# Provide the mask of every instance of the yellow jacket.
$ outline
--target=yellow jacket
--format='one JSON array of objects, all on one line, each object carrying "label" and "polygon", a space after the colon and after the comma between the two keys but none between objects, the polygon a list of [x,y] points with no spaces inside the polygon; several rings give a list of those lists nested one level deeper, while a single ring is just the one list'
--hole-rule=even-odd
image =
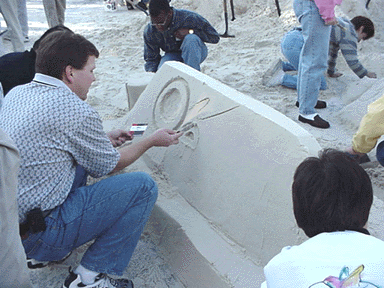
[{"label": "yellow jacket", "polygon": [[377,100],[369,105],[367,114],[361,120],[359,128],[353,138],[352,143],[353,150],[360,153],[367,153],[371,151],[375,147],[378,140],[384,133],[384,96],[383,96]]}]

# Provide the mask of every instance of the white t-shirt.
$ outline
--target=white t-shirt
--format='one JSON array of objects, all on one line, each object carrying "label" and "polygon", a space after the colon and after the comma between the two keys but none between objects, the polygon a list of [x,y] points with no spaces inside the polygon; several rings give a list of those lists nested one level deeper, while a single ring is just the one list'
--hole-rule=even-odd
[{"label": "white t-shirt", "polygon": [[298,246],[286,247],[267,264],[263,270],[267,281],[260,287],[277,288],[286,288],[341,287],[384,287],[384,242],[372,236],[357,232],[351,231],[344,232],[322,233],[310,239]]}]

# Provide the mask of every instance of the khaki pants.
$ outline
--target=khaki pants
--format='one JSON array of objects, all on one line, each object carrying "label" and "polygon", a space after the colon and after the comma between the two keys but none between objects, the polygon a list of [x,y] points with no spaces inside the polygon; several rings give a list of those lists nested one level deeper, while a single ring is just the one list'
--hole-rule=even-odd
[{"label": "khaki pants", "polygon": [[64,25],[65,15],[66,4],[66,0],[43,0],[44,9],[48,24],[50,28],[59,25]]},{"label": "khaki pants", "polygon": [[17,177],[19,166],[19,156],[18,151],[8,136],[0,129],[0,244],[0,288],[31,288],[28,270],[26,262],[26,257],[19,233],[18,213],[17,194]]}]

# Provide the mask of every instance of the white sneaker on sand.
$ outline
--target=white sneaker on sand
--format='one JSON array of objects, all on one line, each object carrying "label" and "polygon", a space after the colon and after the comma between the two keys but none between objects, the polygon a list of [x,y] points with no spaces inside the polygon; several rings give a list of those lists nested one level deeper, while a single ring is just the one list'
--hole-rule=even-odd
[{"label": "white sneaker on sand", "polygon": [[282,67],[283,63],[281,59],[276,60],[273,64],[266,72],[263,76],[262,80],[262,84],[265,86],[270,86],[268,87],[280,85],[282,82],[283,78],[285,74]]},{"label": "white sneaker on sand", "polygon": [[76,288],[80,287],[87,288],[134,288],[133,282],[131,280],[125,279],[114,279],[109,277],[105,274],[100,273],[96,278],[94,283],[89,285],[86,285],[81,282],[81,278],[80,275],[75,274],[73,271],[69,270],[69,275],[66,279],[62,287],[63,288]]}]

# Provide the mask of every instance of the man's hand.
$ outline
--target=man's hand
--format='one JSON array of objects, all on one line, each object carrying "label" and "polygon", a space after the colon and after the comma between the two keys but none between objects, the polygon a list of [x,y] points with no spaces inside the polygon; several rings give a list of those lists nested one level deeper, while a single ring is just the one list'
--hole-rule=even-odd
[{"label": "man's hand", "polygon": [[377,78],[377,77],[376,73],[372,72],[369,72],[365,75],[369,78]]},{"label": "man's hand", "polygon": [[325,21],[325,25],[331,25],[334,26],[332,25],[337,25],[338,23],[337,19],[335,18],[332,19],[328,21]]},{"label": "man's hand", "polygon": [[179,142],[178,138],[183,135],[183,132],[177,132],[173,130],[169,129],[160,129],[156,131],[150,136],[149,136],[152,146],[163,147],[167,147],[174,144],[178,144]]},{"label": "man's hand", "polygon": [[114,147],[118,147],[125,143],[125,142],[133,139],[133,132],[129,131],[125,131],[121,129],[116,129],[118,130],[111,131],[107,133],[107,135],[109,138],[111,142]]},{"label": "man's hand", "polygon": [[332,78],[337,78],[343,75],[344,74],[338,72],[331,75],[329,74],[327,75]]},{"label": "man's hand", "polygon": [[365,153],[361,153],[354,151],[355,150],[351,147],[348,148],[344,151],[352,155],[358,155],[356,156],[361,157],[365,155]]},{"label": "man's hand", "polygon": [[174,36],[179,39],[184,40],[185,36],[189,34],[189,30],[191,29],[185,28],[181,28],[174,32]]}]

